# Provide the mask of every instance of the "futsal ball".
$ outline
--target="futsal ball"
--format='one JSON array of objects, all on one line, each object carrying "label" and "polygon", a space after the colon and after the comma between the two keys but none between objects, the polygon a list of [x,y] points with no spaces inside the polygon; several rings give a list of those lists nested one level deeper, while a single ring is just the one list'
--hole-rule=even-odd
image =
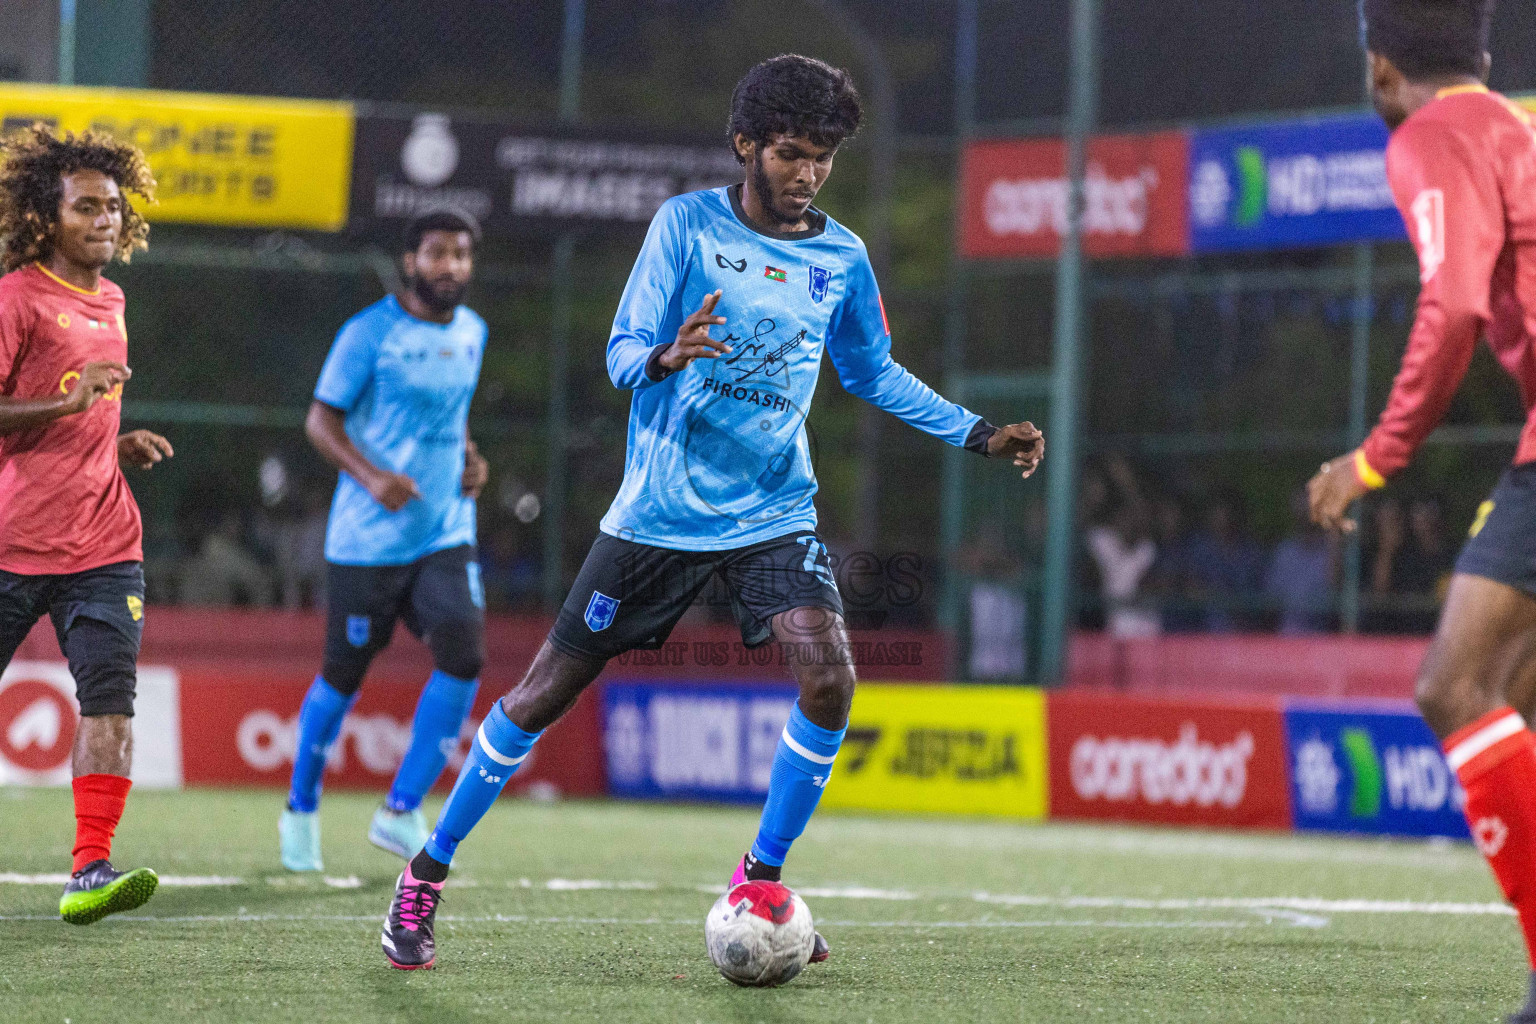
[{"label": "futsal ball", "polygon": [[772,987],[785,984],[801,972],[813,952],[815,931],[810,913],[803,899],[782,884],[770,881],[746,881],[732,888],[715,903],[705,922],[705,938],[710,959],[725,978],[738,985],[752,987]]}]

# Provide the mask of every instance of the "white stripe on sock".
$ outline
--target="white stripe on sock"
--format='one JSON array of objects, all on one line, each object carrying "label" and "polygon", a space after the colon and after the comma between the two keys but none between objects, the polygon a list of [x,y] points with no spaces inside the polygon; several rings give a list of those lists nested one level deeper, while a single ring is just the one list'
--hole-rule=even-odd
[{"label": "white stripe on sock", "polygon": [[1524,721],[1516,711],[1510,713],[1484,727],[1451,749],[1446,756],[1447,763],[1453,771],[1459,771],[1465,764],[1503,739],[1517,734],[1526,728]]},{"label": "white stripe on sock", "polygon": [[816,754],[795,740],[790,734],[787,725],[781,737],[793,752],[817,764],[830,765],[835,761],[836,755],[827,756]]},{"label": "white stripe on sock", "polygon": [[520,756],[513,758],[506,757],[492,747],[487,738],[484,721],[482,722],[477,733],[477,739],[483,752],[494,761],[505,766],[516,766],[526,759],[529,752],[525,752]]}]

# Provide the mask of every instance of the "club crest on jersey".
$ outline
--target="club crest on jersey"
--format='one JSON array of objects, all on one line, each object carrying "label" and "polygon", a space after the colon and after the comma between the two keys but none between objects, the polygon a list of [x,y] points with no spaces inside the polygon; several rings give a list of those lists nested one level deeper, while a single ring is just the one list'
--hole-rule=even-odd
[{"label": "club crest on jersey", "polygon": [[360,648],[368,644],[371,634],[371,621],[368,615],[348,615],[346,622],[346,635],[350,645]]},{"label": "club crest on jersey", "polygon": [[143,602],[141,598],[135,595],[126,595],[126,603],[131,619],[136,622],[140,621],[143,617]]},{"label": "club crest on jersey", "polygon": [[809,266],[809,292],[813,302],[820,303],[825,297],[831,276],[830,271],[816,266]]},{"label": "club crest on jersey", "polygon": [[765,266],[764,277],[782,283],[787,282],[787,271],[770,266]]},{"label": "club crest on jersey", "polygon": [[621,602],[600,592],[594,591],[585,610],[584,620],[593,632],[601,631],[609,627],[613,622]]}]

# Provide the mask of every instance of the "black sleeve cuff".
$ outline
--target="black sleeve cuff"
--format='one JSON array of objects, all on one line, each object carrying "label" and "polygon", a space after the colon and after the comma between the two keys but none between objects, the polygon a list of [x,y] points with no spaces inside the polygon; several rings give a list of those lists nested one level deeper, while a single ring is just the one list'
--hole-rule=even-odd
[{"label": "black sleeve cuff", "polygon": [[654,382],[659,382],[670,376],[673,371],[663,366],[660,361],[661,356],[669,344],[660,344],[653,347],[646,363],[644,372],[647,378]]},{"label": "black sleeve cuff", "polygon": [[979,419],[970,431],[964,444],[965,449],[988,457],[987,449],[990,439],[998,432],[998,428],[983,419]]}]

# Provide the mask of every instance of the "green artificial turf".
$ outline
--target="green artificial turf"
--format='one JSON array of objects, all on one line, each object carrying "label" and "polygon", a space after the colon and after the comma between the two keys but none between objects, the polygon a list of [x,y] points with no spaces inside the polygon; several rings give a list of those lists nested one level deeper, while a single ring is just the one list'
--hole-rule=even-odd
[{"label": "green artificial turf", "polygon": [[[204,790],[179,793],[134,792],[117,838],[115,864],[154,867],[165,881],[147,906],[82,929],[56,919],[60,885],[0,880],[0,1004],[6,1021],[80,1024],[197,1021],[313,1024],[348,1021],[454,1024],[471,1021],[718,1022],[1142,1021],[1301,1022],[1498,1021],[1521,1001],[1529,973],[1512,916],[1494,912],[1499,892],[1470,846],[1072,825],[819,815],[791,857],[785,881],[802,891],[834,954],[781,990],[738,990],[718,977],[705,956],[701,920],[756,828],[756,813],[738,809],[629,804],[500,802],[461,849],[439,919],[438,969],[407,973],[388,969],[377,936],[401,863],[365,842],[375,798],[334,792],[323,804],[326,880],[285,874],[277,862],[278,793]],[[72,821],[68,790],[0,789],[0,879],[67,870]],[[1399,901],[1399,912],[1349,907],[1349,901]],[[1318,903],[1253,906],[1271,898],[1316,899]],[[1435,903],[1473,904],[1471,913],[1449,913]],[[219,884],[177,884],[193,876],[217,876]]]}]

